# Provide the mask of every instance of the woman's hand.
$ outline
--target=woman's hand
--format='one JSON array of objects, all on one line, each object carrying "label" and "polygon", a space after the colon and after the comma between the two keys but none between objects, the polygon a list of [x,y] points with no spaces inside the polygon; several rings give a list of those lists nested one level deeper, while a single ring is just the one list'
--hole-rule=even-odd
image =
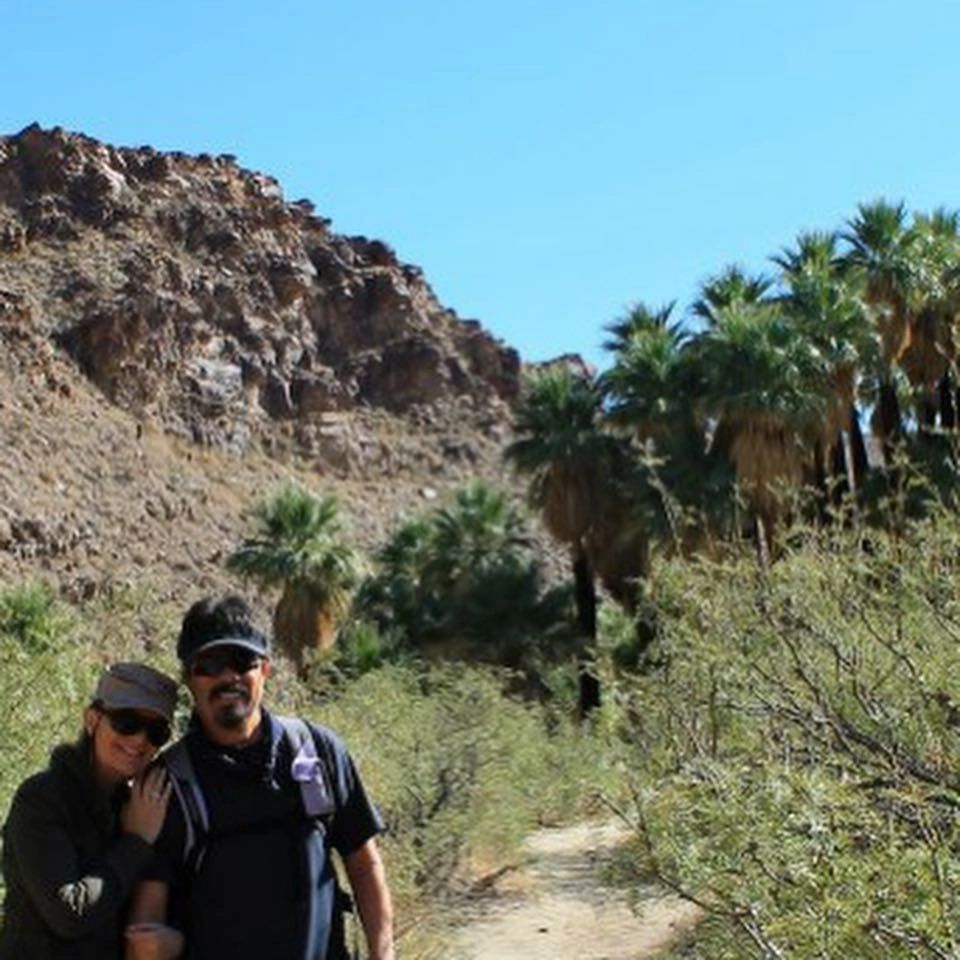
[{"label": "woman's hand", "polygon": [[132,785],[131,793],[120,814],[120,821],[123,831],[138,835],[148,843],[153,845],[163,825],[172,788],[172,784],[164,768],[157,766],[137,778]]},{"label": "woman's hand", "polygon": [[184,938],[178,930],[160,923],[136,923],[128,926],[125,931],[126,945],[126,960],[171,960],[181,955],[184,944]]}]

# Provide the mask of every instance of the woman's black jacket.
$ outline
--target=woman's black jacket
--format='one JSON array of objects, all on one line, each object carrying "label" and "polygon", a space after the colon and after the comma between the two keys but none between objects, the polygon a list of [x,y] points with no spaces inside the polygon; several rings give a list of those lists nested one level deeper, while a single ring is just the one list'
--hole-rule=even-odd
[{"label": "woman's black jacket", "polygon": [[152,856],[152,847],[137,835],[117,832],[117,797],[105,797],[94,784],[88,743],[83,739],[77,744],[57,747],[46,770],[27,779],[16,792],[3,832],[2,866],[6,889],[0,944],[0,960],[119,960],[122,955],[122,927],[126,906],[134,884]]}]

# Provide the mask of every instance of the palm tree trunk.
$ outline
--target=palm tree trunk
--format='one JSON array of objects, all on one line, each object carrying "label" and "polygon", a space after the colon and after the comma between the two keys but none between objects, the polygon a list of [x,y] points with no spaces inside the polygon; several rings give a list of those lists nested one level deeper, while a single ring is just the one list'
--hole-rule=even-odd
[{"label": "palm tree trunk", "polygon": [[938,387],[941,427],[946,430],[951,430],[955,428],[957,423],[957,408],[951,373],[948,369],[941,379]]},{"label": "palm tree trunk", "polygon": [[880,384],[878,408],[878,427],[885,463],[888,468],[893,465],[895,450],[895,442],[900,437],[901,424],[900,409],[895,387],[891,381],[885,381]]},{"label": "palm tree trunk", "polygon": [[848,473],[844,437],[839,431],[830,449],[831,463],[831,500],[834,505],[839,507],[842,503],[845,496],[849,495],[851,488],[850,480]]},{"label": "palm tree trunk", "polygon": [[336,634],[335,620],[306,591],[293,585],[287,585],[274,612],[274,633],[278,647],[286,653],[296,665],[301,677],[305,673],[307,665],[306,650],[324,652],[333,646]]},{"label": "palm tree trunk", "polygon": [[816,492],[816,508],[817,520],[820,525],[825,525],[828,519],[827,508],[829,493],[829,483],[827,473],[824,446],[821,440],[817,439],[814,445],[813,455],[814,465],[814,481]]},{"label": "palm tree trunk", "polygon": [[583,640],[583,648],[578,657],[578,716],[583,720],[595,709],[600,706],[601,698],[600,682],[596,676],[588,649],[595,644],[597,632],[597,600],[595,583],[592,568],[582,544],[576,544],[573,549],[573,564],[575,599],[578,623]]},{"label": "palm tree trunk", "polygon": [[866,475],[869,469],[869,461],[860,421],[859,412],[855,405],[851,405],[851,409],[849,434],[851,454],[851,485],[854,491],[859,494]]}]

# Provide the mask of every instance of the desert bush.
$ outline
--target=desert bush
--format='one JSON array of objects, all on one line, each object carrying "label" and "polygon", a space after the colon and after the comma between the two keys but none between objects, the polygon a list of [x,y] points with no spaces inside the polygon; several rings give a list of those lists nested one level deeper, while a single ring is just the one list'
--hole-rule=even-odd
[{"label": "desert bush", "polygon": [[503,677],[483,667],[436,666],[426,670],[393,666],[366,674],[315,714],[317,718],[341,732],[364,766],[365,775],[390,827],[387,843],[396,880],[432,897],[450,892],[468,875],[471,858],[482,853],[485,858],[510,856],[524,834],[541,821],[578,815],[588,794],[601,788],[605,773],[590,735],[564,725],[548,735],[542,708],[503,697]]},{"label": "desert bush", "polygon": [[359,675],[370,671],[381,665],[402,659],[406,654],[402,641],[396,633],[379,630],[375,624],[363,619],[357,618],[347,624],[341,631],[338,637],[338,647],[335,666],[349,675]]},{"label": "desert bush", "polygon": [[659,667],[620,684],[625,738],[634,758],[628,779],[633,798],[625,812],[637,828],[637,865],[704,906],[714,920],[690,956],[786,958],[851,956],[897,958],[956,956],[960,934],[956,814],[960,801],[960,665],[956,652],[960,629],[960,523],[947,512],[887,532],[842,529],[793,535],[794,545],[783,559],[765,572],[747,555],[719,563],[666,565],[654,587],[659,629]]},{"label": "desert bush", "polygon": [[5,816],[13,790],[27,773],[44,765],[51,746],[60,740],[72,738],[79,731],[81,710],[89,689],[90,665],[75,649],[76,622],[66,606],[60,603],[49,586],[38,583],[27,583],[0,590],[0,656],[4,665],[0,675],[0,703],[5,721],[0,726],[0,755],[5,760],[0,767],[0,816]]},{"label": "desert bush", "polygon": [[62,633],[68,625],[68,620],[61,605],[57,601],[56,593],[50,585],[43,582],[32,582],[10,588],[0,593],[0,635],[16,642],[28,653],[42,653],[54,649],[62,638]]}]

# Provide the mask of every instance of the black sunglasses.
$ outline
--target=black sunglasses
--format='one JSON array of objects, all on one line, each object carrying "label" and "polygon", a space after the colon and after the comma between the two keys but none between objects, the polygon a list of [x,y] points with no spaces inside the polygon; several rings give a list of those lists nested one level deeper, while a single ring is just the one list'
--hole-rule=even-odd
[{"label": "black sunglasses", "polygon": [[215,677],[228,668],[238,674],[244,674],[252,670],[258,665],[262,658],[254,652],[241,647],[222,647],[200,654],[191,662],[190,671],[193,676],[208,677]]},{"label": "black sunglasses", "polygon": [[133,736],[143,732],[154,747],[160,747],[170,739],[171,733],[171,727],[167,720],[161,717],[151,717],[145,716],[130,708],[121,708],[113,709],[101,708],[114,732],[121,736]]}]

